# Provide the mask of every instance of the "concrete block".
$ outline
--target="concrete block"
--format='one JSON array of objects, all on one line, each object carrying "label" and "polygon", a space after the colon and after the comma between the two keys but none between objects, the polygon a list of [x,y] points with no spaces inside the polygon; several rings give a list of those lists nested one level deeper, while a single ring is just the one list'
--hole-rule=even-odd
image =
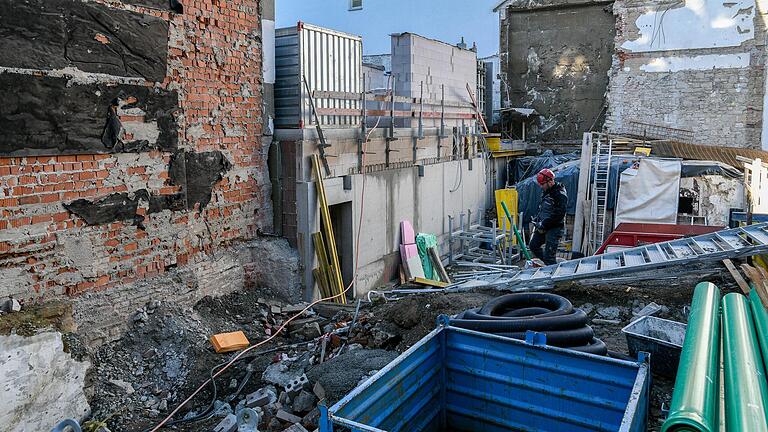
[{"label": "concrete block", "polygon": [[246,396],[246,401],[245,403],[248,408],[261,407],[273,403],[277,400],[277,396],[275,392],[268,388],[262,388]]},{"label": "concrete block", "polygon": [[286,411],[281,409],[277,412],[276,417],[279,419],[288,423],[297,423],[301,422],[302,418]]},{"label": "concrete block", "polygon": [[21,305],[18,300],[12,298],[8,298],[3,301],[1,307],[0,305],[0,310],[7,313],[17,312],[21,311]]},{"label": "concrete block", "polygon": [[213,432],[237,432],[237,417],[233,414],[229,414],[223,419],[214,427]]}]

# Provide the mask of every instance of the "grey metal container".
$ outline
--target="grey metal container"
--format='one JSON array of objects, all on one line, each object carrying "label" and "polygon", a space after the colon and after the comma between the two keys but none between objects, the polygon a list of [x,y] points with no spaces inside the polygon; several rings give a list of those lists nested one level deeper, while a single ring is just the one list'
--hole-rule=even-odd
[{"label": "grey metal container", "polygon": [[[362,39],[358,36],[319,27],[299,22],[295,27],[276,29],[275,52],[275,68],[276,72],[275,93],[275,127],[280,128],[292,128],[309,127],[315,125],[306,89],[302,81],[302,77],[306,78],[311,91],[322,91],[352,93],[360,93],[362,88]],[[319,117],[321,126],[342,127],[358,127],[362,118],[358,115],[342,115],[361,108],[361,102],[357,100],[347,100],[324,98],[315,98],[315,104],[317,109],[327,113]],[[330,115],[328,109],[335,109],[341,115]]]},{"label": "grey metal container", "polygon": [[627,340],[630,356],[636,356],[638,352],[647,352],[651,354],[651,370],[655,373],[672,378],[676,375],[686,331],[686,324],[650,316],[645,316],[625,326],[622,330]]}]

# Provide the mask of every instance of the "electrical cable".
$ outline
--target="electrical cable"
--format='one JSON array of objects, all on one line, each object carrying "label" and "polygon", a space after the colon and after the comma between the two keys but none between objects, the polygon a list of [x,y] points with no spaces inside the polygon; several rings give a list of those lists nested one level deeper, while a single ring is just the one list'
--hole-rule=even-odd
[{"label": "electrical cable", "polygon": [[[206,420],[213,415],[208,413],[215,405],[215,402],[217,398],[217,388],[215,378],[210,381],[214,389],[213,396],[210,403],[200,414],[190,418],[185,418],[173,421],[169,421],[165,426],[171,426],[179,424],[190,423]],[[308,343],[306,342],[300,342],[302,343],[286,344],[280,345],[270,349],[264,350],[241,357],[238,361],[254,359],[259,356],[270,353],[287,349],[288,349]],[[234,396],[230,396],[230,401],[240,393],[247,382],[248,378],[246,378],[235,393]],[[227,364],[227,362],[223,362],[213,367],[208,375],[213,377],[213,371]],[[145,432],[149,431],[148,428]],[[252,370],[249,372],[252,374]]]},{"label": "electrical cable", "polygon": [[[348,286],[341,292],[335,295],[317,300],[312,302],[299,312],[288,319],[268,338],[239,352],[233,359],[226,363],[224,367],[214,374],[211,373],[210,378],[202,384],[189,396],[183,401],[165,418],[150,430],[150,432],[156,432],[162,428],[188,403],[208,385],[208,383],[213,383],[215,388],[215,378],[217,377],[245,355],[256,348],[269,342],[275,338],[292,322],[314,306],[324,301],[330,301],[345,296],[348,291],[355,285],[359,270],[359,248],[364,211],[364,202],[367,176],[363,174],[360,203],[360,214],[356,239],[355,252],[355,269],[352,280]],[[378,120],[376,125],[368,134],[365,141],[362,145],[364,147],[372,133],[378,125]],[[365,159],[366,153],[363,147],[362,158],[362,165],[365,166]],[[390,81],[388,78],[388,87]]]}]

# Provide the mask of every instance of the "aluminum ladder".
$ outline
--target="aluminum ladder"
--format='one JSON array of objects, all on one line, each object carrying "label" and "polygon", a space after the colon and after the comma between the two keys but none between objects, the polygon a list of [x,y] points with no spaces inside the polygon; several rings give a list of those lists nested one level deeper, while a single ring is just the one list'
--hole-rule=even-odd
[{"label": "aluminum ladder", "polygon": [[482,276],[453,285],[448,289],[477,288],[485,287],[522,291],[551,286],[554,282],[583,279],[594,279],[622,273],[633,273],[690,263],[716,262],[728,258],[735,258],[768,253],[768,222],[744,227],[724,230],[712,233],[642,246],[604,254],[591,256],[544,267],[527,269],[520,271],[498,271],[492,275]]},{"label": "aluminum ladder", "polygon": [[763,223],[691,237],[582,258],[544,267],[523,270],[511,278],[508,285],[534,284],[547,281],[551,282],[599,277],[630,271],[635,272],[692,262],[717,261],[727,258],[733,258],[768,253],[768,223]]},{"label": "aluminum ladder", "polygon": [[594,161],[594,171],[592,175],[590,229],[588,253],[592,254],[600,247],[605,239],[607,214],[609,184],[613,141],[605,137],[597,136]]}]

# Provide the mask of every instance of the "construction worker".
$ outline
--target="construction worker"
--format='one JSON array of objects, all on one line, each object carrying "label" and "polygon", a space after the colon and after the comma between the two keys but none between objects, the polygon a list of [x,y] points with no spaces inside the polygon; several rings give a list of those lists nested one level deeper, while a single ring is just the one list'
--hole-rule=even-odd
[{"label": "construction worker", "polygon": [[[565,187],[560,183],[555,181],[555,174],[550,169],[542,169],[537,175],[537,183],[544,191],[537,215],[533,222],[535,230],[529,245],[531,252],[547,265],[555,264],[557,249],[565,227],[565,219],[568,199]],[[542,245],[545,246],[542,252]]]}]

